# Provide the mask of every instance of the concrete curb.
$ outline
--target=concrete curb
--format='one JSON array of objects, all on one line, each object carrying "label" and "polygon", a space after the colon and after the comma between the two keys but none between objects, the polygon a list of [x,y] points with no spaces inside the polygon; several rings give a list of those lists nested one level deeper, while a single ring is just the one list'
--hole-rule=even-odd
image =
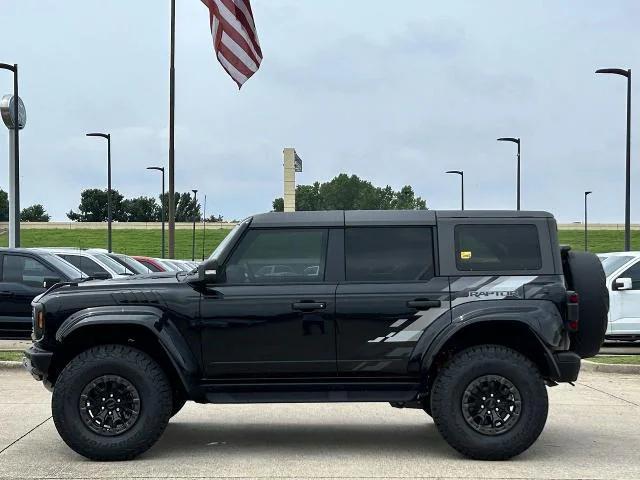
[{"label": "concrete curb", "polygon": [[586,360],[582,360],[581,365],[581,370],[589,372],[611,373],[622,374],[631,374],[640,375],[640,365],[618,364],[606,364],[594,362]]},{"label": "concrete curb", "polygon": [[0,370],[7,369],[13,369],[22,368],[22,362],[20,361],[0,361]]}]

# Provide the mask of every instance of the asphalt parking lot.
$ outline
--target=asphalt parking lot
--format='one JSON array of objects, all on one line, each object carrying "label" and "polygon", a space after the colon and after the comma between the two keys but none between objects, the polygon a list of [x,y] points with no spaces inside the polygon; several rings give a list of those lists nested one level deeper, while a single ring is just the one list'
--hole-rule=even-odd
[{"label": "asphalt parking lot", "polygon": [[71,451],[58,436],[50,416],[50,393],[20,369],[0,370],[0,478],[45,478],[50,479],[115,478],[401,478],[636,479],[640,478],[640,375],[583,373],[575,387],[563,385],[550,389],[550,416],[545,430],[535,445],[521,456],[506,462],[475,462],[461,457],[440,438],[432,421],[421,411],[395,409],[385,404],[336,404],[236,405],[222,406],[189,404],[173,419],[158,444],[135,461],[116,463],[89,462]]}]

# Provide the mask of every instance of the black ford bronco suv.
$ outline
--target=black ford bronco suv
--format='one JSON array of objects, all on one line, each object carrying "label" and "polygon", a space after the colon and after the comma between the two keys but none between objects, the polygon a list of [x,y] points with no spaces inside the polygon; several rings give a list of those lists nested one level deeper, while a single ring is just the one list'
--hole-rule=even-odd
[{"label": "black ford bronco suv", "polygon": [[548,414],[547,386],[577,380],[581,358],[597,354],[606,330],[608,298],[602,266],[594,255],[559,247],[555,219],[546,212],[476,211],[327,211],[259,214],[245,220],[230,233],[207,260],[191,273],[141,275],[120,279],[60,282],[33,301],[33,346],[25,352],[25,367],[51,391],[54,424],[64,441],[79,454],[98,460],[131,459],[151,447],[187,400],[203,403],[319,402],[389,402],[394,407],[424,409],[448,443],[463,454],[476,459],[506,459],[525,451],[540,435]]}]

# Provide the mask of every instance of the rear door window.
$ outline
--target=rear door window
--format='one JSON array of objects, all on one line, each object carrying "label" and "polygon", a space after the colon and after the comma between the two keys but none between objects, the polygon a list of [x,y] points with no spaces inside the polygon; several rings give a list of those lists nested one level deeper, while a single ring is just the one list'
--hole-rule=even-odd
[{"label": "rear door window", "polygon": [[352,282],[397,282],[430,280],[434,275],[433,246],[433,236],[432,229],[428,227],[348,227],[345,232],[346,280]]},{"label": "rear door window", "polygon": [[457,269],[463,271],[518,271],[537,270],[541,269],[542,261],[537,227],[533,225],[520,224],[512,225],[484,224],[472,224],[470,225],[456,225],[455,230],[455,252]]}]

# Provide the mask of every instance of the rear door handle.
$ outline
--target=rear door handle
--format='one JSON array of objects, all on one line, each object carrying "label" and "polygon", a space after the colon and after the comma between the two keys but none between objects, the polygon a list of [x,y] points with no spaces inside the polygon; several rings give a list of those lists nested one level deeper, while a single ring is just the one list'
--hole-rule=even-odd
[{"label": "rear door handle", "polygon": [[415,299],[417,300],[408,301],[407,306],[411,308],[418,308],[423,309],[436,308],[441,306],[441,300],[437,300]]},{"label": "rear door handle", "polygon": [[0,291],[0,297],[6,297],[4,298],[10,297],[14,297],[15,295],[15,293],[10,291]]},{"label": "rear door handle", "polygon": [[305,311],[321,310],[326,308],[326,303],[320,302],[296,302],[292,304],[292,309],[296,310]]}]

